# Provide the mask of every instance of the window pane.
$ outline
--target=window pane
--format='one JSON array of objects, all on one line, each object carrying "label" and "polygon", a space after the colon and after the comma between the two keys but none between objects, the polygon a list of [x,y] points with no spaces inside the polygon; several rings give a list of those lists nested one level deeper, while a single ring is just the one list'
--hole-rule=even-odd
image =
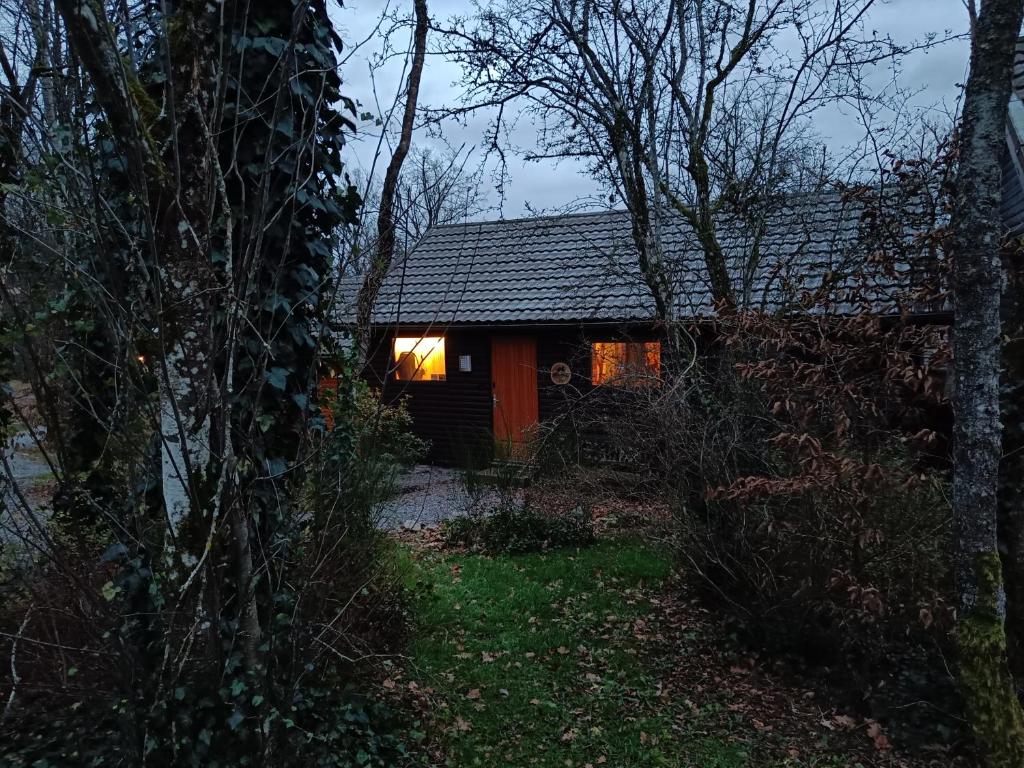
[{"label": "window pane", "polygon": [[660,342],[597,342],[592,345],[592,384],[633,387],[656,385],[660,374]]},{"label": "window pane", "polygon": [[395,337],[393,345],[393,362],[396,379],[406,381],[442,381],[446,380],[445,343],[443,337]]}]

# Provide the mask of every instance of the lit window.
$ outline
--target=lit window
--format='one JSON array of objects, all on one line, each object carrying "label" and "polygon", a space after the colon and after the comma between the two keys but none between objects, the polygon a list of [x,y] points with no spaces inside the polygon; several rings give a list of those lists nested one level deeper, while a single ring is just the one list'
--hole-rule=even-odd
[{"label": "lit window", "polygon": [[394,339],[393,350],[396,379],[404,381],[442,381],[446,380],[445,345],[443,337],[398,337]]},{"label": "lit window", "polygon": [[592,384],[631,387],[651,386],[658,383],[660,372],[660,342],[597,342],[592,345]]}]

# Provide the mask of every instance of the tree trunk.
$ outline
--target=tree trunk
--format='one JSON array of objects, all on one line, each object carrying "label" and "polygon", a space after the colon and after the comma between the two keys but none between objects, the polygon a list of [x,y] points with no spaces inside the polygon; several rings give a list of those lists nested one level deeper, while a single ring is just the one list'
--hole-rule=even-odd
[{"label": "tree trunk", "polygon": [[429,17],[426,0],[415,0],[415,25],[412,63],[407,84],[406,99],[398,144],[387,168],[381,192],[377,228],[377,242],[374,256],[365,275],[357,297],[355,332],[357,356],[356,371],[360,371],[365,364],[368,351],[373,310],[381,287],[393,261],[395,242],[394,204],[401,169],[410,147],[421,77],[424,64]]},{"label": "tree trunk", "polygon": [[981,6],[973,42],[962,125],[962,145],[955,204],[951,221],[955,310],[954,341],[955,378],[954,477],[954,562],[958,609],[957,639],[962,691],[968,716],[989,766],[1024,766],[1024,714],[1016,697],[1006,658],[1005,599],[997,541],[997,495],[1001,440],[999,411],[1000,329],[1000,161],[1010,84],[1012,56],[1024,9],[1020,0],[986,0]]},{"label": "tree trunk", "polygon": [[[150,623],[175,628],[195,619],[194,628],[208,627],[205,660],[226,674],[224,661],[240,650],[241,664],[228,670],[250,695],[240,700],[224,678],[185,661],[192,657],[192,636],[169,630],[132,650],[148,659],[143,675],[130,665],[135,722],[152,722],[154,731],[186,727],[171,708],[158,709],[172,677],[189,681],[187,690],[265,727],[225,728],[215,744],[198,737],[204,722],[173,740],[182,751],[195,749],[192,764],[224,763],[210,755],[263,754],[270,721],[261,717],[279,691],[290,706],[292,685],[309,671],[284,649],[299,647],[298,633],[282,617],[282,603],[304,596],[288,579],[295,573],[294,546],[305,537],[305,521],[297,512],[312,431],[321,417],[314,400],[318,347],[335,234],[355,214],[356,198],[338,186],[345,175],[340,153],[351,124],[334,105],[343,102],[335,53],[341,46],[323,0],[206,3],[191,0],[169,3],[137,77],[119,50],[119,40],[100,0],[55,0],[93,103],[101,109],[90,130],[109,139],[118,172],[105,171],[103,189],[112,188],[125,234],[133,279],[131,295],[118,303],[144,331],[132,338],[144,346],[146,407],[155,381],[160,406],[141,408],[142,429],[155,432],[153,456],[162,464],[152,509],[125,511],[129,555],[138,552],[155,576],[140,590],[152,603],[131,609],[124,621]],[[100,244],[97,258],[114,273],[120,265]],[[166,526],[151,525],[161,508],[166,512]]]},{"label": "tree trunk", "polygon": [[209,500],[201,498],[198,489],[215,470],[210,461],[217,453],[211,441],[211,409],[216,408],[214,351],[220,348],[209,327],[213,306],[226,287],[209,260],[212,216],[217,207],[212,188],[214,157],[206,121],[216,90],[214,67],[217,17],[211,7],[194,13],[180,10],[178,16],[182,37],[169,53],[178,71],[192,74],[178,79],[167,90],[174,107],[172,157],[163,158],[151,134],[157,114],[156,107],[118,53],[114,31],[99,0],[57,0],[75,52],[91,79],[99,103],[129,164],[129,180],[140,200],[147,202],[145,222],[154,268],[149,287],[156,330],[157,372],[159,383],[163,494],[171,540],[190,515],[202,515]]}]

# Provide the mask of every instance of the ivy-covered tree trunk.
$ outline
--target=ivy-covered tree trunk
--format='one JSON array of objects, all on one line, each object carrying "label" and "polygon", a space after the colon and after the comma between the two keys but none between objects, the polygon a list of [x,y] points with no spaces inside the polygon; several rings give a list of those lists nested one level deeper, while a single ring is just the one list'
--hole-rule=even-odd
[{"label": "ivy-covered tree trunk", "polygon": [[[336,54],[342,43],[332,30],[325,0],[167,3],[152,57],[133,72],[100,0],[58,0],[58,7],[110,137],[124,161],[134,235],[132,268],[143,274],[131,303],[140,308],[147,333],[148,364],[158,387],[154,429],[160,444],[160,535],[149,531],[118,558],[134,575],[138,598],[125,625],[147,621],[149,631],[131,633],[151,677],[138,681],[141,732],[133,737],[143,755],[165,739],[173,741],[168,764],[261,763],[282,743],[271,735],[293,705],[297,673],[290,612],[299,600],[287,574],[294,543],[305,523],[295,508],[307,452],[306,437],[320,415],[314,401],[318,345],[334,232],[354,219],[358,198],[349,186],[340,186],[344,133],[354,127],[335,106],[355,107],[341,96]],[[181,615],[189,615],[204,652],[191,657],[192,639],[181,649]],[[198,668],[167,661],[181,653]],[[209,739],[211,727],[233,735]],[[186,674],[191,685],[171,683]]]},{"label": "ivy-covered tree trunk", "polygon": [[1020,0],[983,0],[974,33],[962,124],[962,145],[954,209],[951,221],[955,312],[954,341],[955,388],[954,403],[954,560],[958,610],[957,639],[962,690],[969,719],[991,768],[1024,765],[1024,714],[1017,699],[1006,659],[1005,598],[997,540],[997,496],[1001,441],[999,408],[1001,263],[1000,259],[1001,222],[999,204],[1001,152],[1006,111],[1010,94],[1012,57],[1024,10]]},{"label": "ivy-covered tree trunk", "polygon": [[[226,178],[224,191],[232,210],[230,253],[223,258],[231,264],[241,312],[227,336],[238,341],[229,364],[234,405],[230,427],[242,485],[234,526],[238,562],[246,567],[245,549],[256,550],[255,541],[271,551],[284,553],[299,524],[294,515],[294,493],[303,479],[305,436],[320,413],[314,402],[317,380],[318,329],[327,290],[332,237],[340,225],[353,223],[358,200],[349,186],[338,186],[343,175],[341,156],[344,132],[355,128],[333,105],[342,99],[331,45],[341,46],[330,25],[324,0],[314,0],[293,6],[269,0],[248,3],[249,23],[259,28],[259,37],[241,25],[225,31],[226,45],[240,53],[237,82],[228,86],[219,152],[222,166],[240,169]],[[274,595],[283,578],[277,561],[269,558],[260,584],[255,577],[257,566],[239,573],[239,585],[250,601],[243,618],[245,654],[250,665],[257,660],[258,638],[279,611]],[[277,651],[269,641],[263,648]]]},{"label": "ivy-covered tree trunk", "polygon": [[215,352],[220,346],[211,331],[212,308],[223,300],[223,275],[209,259],[211,233],[219,201],[214,193],[213,102],[216,95],[217,28],[219,19],[212,6],[184,4],[171,18],[177,36],[164,42],[171,72],[158,98],[170,109],[162,113],[118,50],[116,37],[101,0],[59,0],[58,4],[76,54],[90,78],[96,98],[108,122],[111,135],[125,159],[131,193],[142,204],[140,228],[144,244],[141,256],[148,279],[146,293],[154,335],[153,348],[155,376],[158,382],[161,450],[161,483],[169,542],[174,543],[192,512],[201,513],[210,501],[203,488],[205,478],[214,472],[211,427],[218,387]]}]

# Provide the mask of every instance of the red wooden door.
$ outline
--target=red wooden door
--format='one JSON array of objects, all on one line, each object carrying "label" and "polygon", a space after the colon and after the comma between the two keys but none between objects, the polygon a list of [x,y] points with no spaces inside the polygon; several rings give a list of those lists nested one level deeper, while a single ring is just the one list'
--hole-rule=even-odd
[{"label": "red wooden door", "polygon": [[538,396],[536,340],[530,337],[492,337],[492,366],[493,422],[494,434],[499,453],[515,456],[528,443],[538,422]]}]

